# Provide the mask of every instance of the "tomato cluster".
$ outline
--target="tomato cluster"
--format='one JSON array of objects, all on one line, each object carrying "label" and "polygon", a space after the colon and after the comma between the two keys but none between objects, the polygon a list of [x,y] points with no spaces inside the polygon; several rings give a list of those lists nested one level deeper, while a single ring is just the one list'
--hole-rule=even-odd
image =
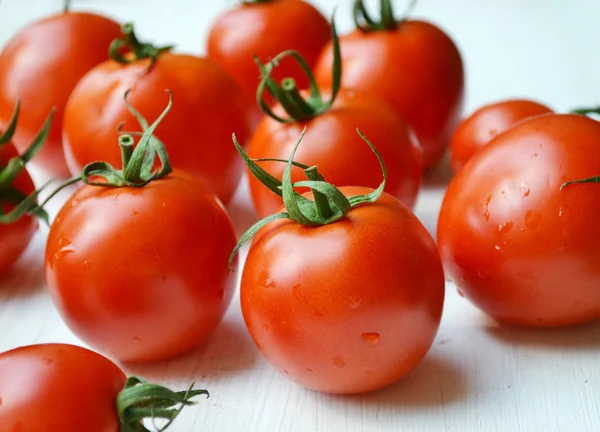
[{"label": "tomato cluster", "polygon": [[[8,271],[33,237],[39,218],[50,223],[44,205],[68,185],[83,183],[64,204],[50,225],[45,254],[45,276],[49,294],[68,327],[85,343],[118,362],[148,362],[174,358],[201,342],[218,326],[234,294],[239,248],[252,238],[240,281],[241,312],[256,346],[276,369],[306,388],[337,394],[368,392],[387,386],[413,371],[430,349],[442,318],[446,275],[470,301],[497,320],[528,326],[563,326],[600,318],[599,255],[594,244],[600,231],[593,218],[599,206],[600,123],[581,114],[556,114],[544,105],[528,100],[503,101],[483,107],[460,123],[465,77],[460,53],[451,38],[433,23],[394,17],[390,0],[380,0],[381,20],[372,17],[361,0],[354,1],[355,30],[345,35],[304,0],[256,0],[242,2],[216,20],[209,34],[206,58],[175,53],[172,46],[159,46],[139,40],[131,23],[121,24],[99,15],[69,11],[33,23],[15,35],[0,52],[0,208],[0,275]],[[94,352],[74,346],[51,344],[22,347],[0,354],[0,418],[9,431],[63,430],[110,431],[148,430],[140,423],[147,417],[171,420],[203,390],[171,391],[125,375],[114,363]],[[445,196],[438,225],[438,245],[413,213],[423,174],[444,156],[449,145],[455,175]],[[261,219],[238,240],[227,207],[244,173],[249,177],[249,197]],[[42,201],[24,165],[30,161],[66,180]],[[26,414],[43,406],[48,418]]]}]

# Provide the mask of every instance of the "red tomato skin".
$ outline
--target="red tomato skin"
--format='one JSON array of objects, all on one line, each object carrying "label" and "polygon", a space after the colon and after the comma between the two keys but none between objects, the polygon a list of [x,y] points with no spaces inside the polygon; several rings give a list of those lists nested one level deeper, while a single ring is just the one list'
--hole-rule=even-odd
[{"label": "red tomato skin", "polygon": [[50,134],[47,141],[35,160],[53,175],[66,178],[69,174],[64,158],[61,133],[63,114],[68,97],[78,81],[94,66],[107,59],[110,43],[121,35],[119,24],[107,18],[88,13],[68,12],[43,19],[24,28],[9,41],[0,54],[0,128],[7,126],[16,103],[20,98],[22,105],[19,120],[19,125],[13,139],[15,145],[22,153],[29,146],[52,108],[57,107]]},{"label": "red tomato skin", "polygon": [[223,207],[210,191],[191,175],[179,171],[163,179],[153,182],[142,188],[109,188],[85,186],[75,193],[61,210],[51,228],[46,251],[45,267],[47,286],[62,317],[74,333],[91,346],[119,361],[146,362],[162,360],[177,356],[198,344],[218,325],[232,297],[235,283],[235,276],[228,268],[228,257],[236,243],[233,226]]},{"label": "red tomato skin", "polygon": [[[346,88],[362,90],[380,97],[392,105],[414,130],[424,151],[424,169],[432,167],[443,155],[461,115],[464,92],[464,74],[461,56],[453,41],[439,28],[426,22],[405,19],[394,31],[377,31],[364,33],[356,30],[340,38],[343,71],[342,86]],[[330,42],[324,50],[316,66],[317,81],[323,86],[331,86],[332,46]]]},{"label": "red tomato skin", "polygon": [[[14,263],[26,249],[38,228],[38,223],[34,216],[28,215],[24,215],[14,223],[10,224],[0,224],[0,275],[6,272]],[[31,194],[35,191],[35,186],[27,170],[24,168],[11,185],[27,196]],[[9,160],[19,155],[12,143],[6,143],[0,147],[0,169],[6,166]],[[4,205],[3,211],[7,212],[13,209],[14,206]]]},{"label": "red tomato skin", "polygon": [[131,88],[128,100],[150,122],[158,117],[164,109],[167,96],[161,93],[168,88],[173,93],[173,107],[156,130],[155,135],[162,140],[166,147],[173,165],[198,177],[226,204],[234,193],[243,172],[243,164],[231,141],[231,135],[235,132],[240,142],[245,143],[249,135],[249,122],[247,105],[239,88],[231,78],[211,60],[182,54],[164,53],[147,73],[148,61],[139,61],[125,66],[111,60],[98,65],[83,78],[71,95],[65,113],[63,138],[68,165],[73,174],[81,172],[83,165],[101,159],[118,167],[121,161],[117,128],[124,121],[126,130],[140,130],[139,124],[128,110],[123,100],[124,93]]},{"label": "red tomato skin", "polygon": [[551,109],[539,103],[530,100],[513,99],[498,102],[483,106],[459,124],[452,138],[451,145],[451,165],[454,172],[458,172],[476,152],[486,145],[497,135],[503,132],[522,120],[539,115],[552,113]]},{"label": "red tomato skin", "polygon": [[124,387],[126,377],[117,365],[98,354],[85,348],[63,344],[45,344],[26,346],[5,352],[0,355],[0,415],[2,421],[2,432],[32,432],[49,431],[72,432],[120,432],[115,403],[117,395]]},{"label": "red tomato skin", "polygon": [[[285,50],[294,49],[302,55],[311,69],[315,66],[318,57],[322,49],[331,38],[331,27],[326,18],[313,6],[303,0],[276,0],[271,2],[254,4],[241,4],[227,11],[215,21],[208,36],[207,47],[208,56],[220,65],[241,87],[253,106],[255,122],[261,121],[262,113],[256,103],[256,93],[260,80],[260,73],[254,59],[255,54],[264,64]],[[290,58],[285,58],[271,75],[278,81],[291,76],[296,82],[299,89],[308,88],[308,80],[300,67]],[[266,99],[273,100],[265,93]]]},{"label": "red tomato skin", "polygon": [[472,158],[451,182],[441,209],[438,228],[439,247],[448,277],[454,281],[460,292],[491,317],[512,324],[537,327],[555,327],[582,323],[600,318],[600,254],[597,246],[600,239],[600,228],[594,218],[600,209],[600,189],[594,184],[571,185],[560,191],[560,186],[565,182],[597,175],[600,171],[600,123],[583,116],[550,114],[524,121],[498,136]]},{"label": "red tomato skin", "polygon": [[[322,227],[305,227],[286,220],[272,222],[258,232],[251,246],[242,276],[240,293],[243,316],[256,345],[269,362],[289,379],[307,388],[324,392],[341,394],[369,392],[391,384],[415,368],[428,351],[437,332],[443,307],[445,282],[440,258],[432,238],[414,215],[396,199],[385,193],[378,202],[353,209],[345,219]],[[345,187],[341,191],[348,196],[366,193],[369,188]]]},{"label": "red tomato skin", "polygon": [[[386,191],[397,197],[410,208],[414,207],[421,184],[422,172],[422,151],[413,133],[403,120],[384,102],[363,92],[342,90],[331,109],[307,122],[280,123],[266,116],[253,135],[247,150],[249,156],[255,158],[277,158],[287,160],[304,127],[307,131],[295,156],[295,161],[318,166],[320,172],[328,182],[338,186],[363,184],[373,188],[377,188],[383,179],[380,165],[372,151],[357,133],[357,127],[372,142],[382,156],[388,171]],[[260,217],[265,217],[279,210],[283,200],[262,185],[254,176],[249,175],[249,187],[254,205]],[[260,162],[261,166],[277,178],[282,179],[285,164],[277,162]],[[302,169],[292,168],[292,178],[294,182],[307,179]],[[278,104],[273,110],[283,116],[283,109]]]}]

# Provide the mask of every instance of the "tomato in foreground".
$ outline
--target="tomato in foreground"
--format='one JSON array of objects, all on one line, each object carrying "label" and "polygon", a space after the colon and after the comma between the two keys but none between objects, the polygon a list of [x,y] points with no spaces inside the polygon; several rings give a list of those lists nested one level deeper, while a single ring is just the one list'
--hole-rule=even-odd
[{"label": "tomato in foreground", "polygon": [[[161,101],[155,98],[156,89],[171,89],[175,102],[172,114],[157,128],[156,135],[166,143],[173,165],[201,179],[225,204],[230,200],[241,178],[243,167],[230,143],[232,131],[240,135],[240,140],[245,141],[249,135],[248,105],[240,88],[217,64],[208,59],[169,52],[170,47],[158,48],[137,40],[131,24],[124,24],[123,29],[124,36],[113,44],[112,59],[98,65],[83,78],[72,93],[65,110],[64,129],[65,152],[72,174],[80,172],[83,166],[96,160],[103,160],[116,165],[120,160],[119,148],[113,145],[119,137],[117,129],[122,122],[126,131],[137,128],[137,121],[122,100],[123,93],[131,88],[129,99],[146,118],[156,118],[162,111]],[[120,54],[123,49],[132,51],[124,56]]]},{"label": "tomato in foreground", "polygon": [[[308,200],[310,192],[301,197],[292,189],[289,164],[283,178],[284,209],[253,227],[243,239],[255,234],[242,274],[240,295],[243,315],[254,342],[269,362],[289,379],[309,389],[338,394],[361,393],[379,389],[398,380],[416,367],[428,351],[435,337],[442,314],[445,280],[438,251],[431,236],[410,210],[389,194],[383,192],[383,184],[378,188],[324,186],[322,180],[298,183],[298,187],[313,187],[314,203]],[[309,178],[319,178],[314,166],[306,171]],[[280,183],[268,186],[274,193]],[[261,175],[267,185],[270,180]]]},{"label": "tomato in foreground", "polygon": [[[77,432],[150,432],[139,424],[143,418],[162,418],[167,412],[176,417],[175,405],[194,405],[191,399],[201,394],[208,395],[205,390],[191,390],[176,393],[164,388],[159,389],[136,378],[128,379],[118,366],[97,353],[81,347],[64,344],[41,344],[17,348],[0,354],[0,414],[3,432],[37,432],[44,431]],[[157,401],[168,402],[161,414],[142,404]]]},{"label": "tomato in foreground", "polygon": [[[85,168],[82,176],[89,184],[82,187],[65,203],[51,227],[46,250],[45,267],[47,285],[58,310],[73,332],[92,347],[120,361],[148,362],[170,358],[182,353],[202,341],[219,323],[231,299],[234,290],[235,276],[227,267],[227,258],[236,241],[233,226],[221,203],[197,178],[178,170],[170,171],[170,164],[162,146],[151,134],[161,118],[145,132],[132,156],[124,155],[124,171],[116,171],[107,164],[91,164]],[[150,173],[154,161],[145,159],[149,146],[155,146],[163,164],[159,172]],[[120,138],[124,153],[133,145],[131,136]],[[102,175],[106,180],[99,183],[92,179]],[[140,170],[136,164],[145,161]]]},{"label": "tomato in foreground", "polygon": [[68,97],[77,83],[90,69],[108,58],[108,52],[111,41],[120,36],[120,28],[119,24],[107,18],[93,14],[67,11],[41,20],[27,26],[11,38],[0,53],[0,128],[5,128],[10,119],[10,113],[20,98],[22,105],[19,127],[13,138],[13,142],[19,151],[24,152],[36,135],[39,127],[51,109],[56,107],[56,119],[46,144],[35,160],[53,175],[66,178],[69,174],[64,157],[61,133],[63,114]]},{"label": "tomato in foreground", "polygon": [[524,121],[498,136],[478,153],[458,174],[451,183],[442,205],[438,228],[439,247],[448,277],[452,279],[460,292],[483,311],[497,320],[525,326],[552,327],[582,323],[600,318],[600,226],[595,219],[600,209],[600,188],[594,184],[572,184],[560,189],[566,182],[600,175],[600,122],[579,115],[549,114]]},{"label": "tomato in foreground", "polygon": [[[366,24],[365,19],[368,15],[361,0],[357,0],[355,6],[356,30],[340,38],[343,69],[342,87],[360,90],[376,95],[391,104],[415,132],[424,153],[424,169],[430,168],[442,157],[461,114],[464,86],[463,65],[459,51],[449,36],[437,27],[427,22],[405,19],[398,21],[394,18],[389,0],[381,0],[382,20],[378,23],[369,17],[373,24]],[[317,81],[322,85],[331,86],[331,71],[334,60],[334,48],[331,42],[324,50],[316,66]]]},{"label": "tomato in foreground", "polygon": [[535,101],[519,99],[501,101],[483,106],[477,110],[462,122],[457,128],[452,138],[451,145],[451,165],[454,172],[458,172],[474,154],[486,145],[497,135],[513,126],[520,121],[534,116],[551,113],[551,109]]}]

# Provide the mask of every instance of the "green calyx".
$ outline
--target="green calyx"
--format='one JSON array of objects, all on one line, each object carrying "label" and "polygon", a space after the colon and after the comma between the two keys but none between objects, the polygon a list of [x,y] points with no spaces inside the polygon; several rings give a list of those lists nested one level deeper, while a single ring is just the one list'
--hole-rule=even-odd
[{"label": "green calyx", "polygon": [[[229,264],[231,269],[233,260],[241,246],[256,234],[263,226],[277,219],[288,219],[305,226],[320,226],[333,223],[343,218],[354,208],[360,205],[377,201],[383,193],[387,179],[387,171],[383,160],[373,144],[357,129],[357,133],[374,152],[381,165],[383,179],[379,187],[368,194],[347,197],[337,188],[323,179],[316,166],[308,166],[294,161],[295,154],[304,136],[305,128],[295,145],[288,160],[268,159],[250,159],[233,134],[233,141],[235,146],[251,173],[270,190],[283,199],[285,211],[269,216],[256,223],[243,235],[230,256]],[[283,173],[283,177],[280,181],[267,172],[256,163],[262,161],[273,161],[286,163],[286,167]],[[292,183],[291,176],[292,165],[303,169],[308,180]],[[306,198],[295,191],[296,188],[309,188],[312,192],[315,201]]]},{"label": "green calyx", "polygon": [[570,113],[575,114],[586,115],[593,114],[600,115],[600,107],[592,107],[590,108],[580,108],[571,110]]},{"label": "green calyx", "polygon": [[410,0],[408,5],[403,14],[403,18],[399,20],[395,19],[391,0],[380,0],[380,4],[381,16],[379,21],[375,20],[369,13],[367,10],[363,0],[355,0],[353,7],[353,15],[356,27],[364,32],[378,31],[393,30],[397,28],[397,25],[409,15],[415,7],[417,0]]},{"label": "green calyx", "polygon": [[71,1],[72,0],[64,0],[63,7],[63,13],[68,13],[70,11]]},{"label": "green calyx", "polygon": [[[278,122],[285,123],[307,121],[327,111],[334,103],[340,88],[342,71],[341,66],[341,57],[339,41],[334,21],[332,18],[332,36],[334,57],[331,99],[325,101],[322,97],[314,76],[309,66],[302,56],[295,49],[282,52],[264,66],[257,57],[255,61],[261,72],[262,79],[256,92],[257,103],[266,114]],[[291,57],[301,67],[309,82],[309,93],[307,98],[303,97],[297,87],[294,79],[286,78],[279,84],[272,79],[271,75],[273,71],[285,57]],[[266,89],[288,114],[288,118],[281,117],[275,114],[264,100],[264,93]]]},{"label": "green calyx", "polygon": [[[13,183],[17,177],[23,170],[28,162],[39,152],[49,135],[54,114],[54,108],[45,121],[41,129],[25,152],[9,160],[5,167],[0,166],[0,224],[10,224],[15,222],[27,213],[33,214],[48,223],[49,218],[45,210],[37,203],[38,194],[46,187],[44,186],[27,197],[19,190],[13,187]],[[5,131],[0,137],[0,148],[11,140],[16,130],[20,108],[20,102],[17,102],[13,115]],[[3,208],[5,203],[9,203],[16,206],[9,212],[5,214]]]},{"label": "green calyx", "polygon": [[149,71],[162,53],[169,51],[174,47],[172,46],[157,47],[150,43],[143,43],[139,41],[134,32],[134,27],[132,23],[124,23],[121,28],[123,37],[115,40],[111,43],[109,50],[109,57],[115,61],[122,64],[128,64],[145,59],[150,59]]},{"label": "green calyx", "polygon": [[193,390],[193,383],[188,390],[176,392],[164,387],[146,382],[136,377],[129,377],[126,382],[124,388],[117,397],[116,403],[118,416],[122,432],[152,432],[140,423],[145,419],[150,419],[154,421],[158,419],[167,420],[166,424],[162,428],[154,427],[157,432],[165,431],[172,423],[184,407],[197,404],[192,399],[201,395],[209,396],[209,392],[205,390]]}]

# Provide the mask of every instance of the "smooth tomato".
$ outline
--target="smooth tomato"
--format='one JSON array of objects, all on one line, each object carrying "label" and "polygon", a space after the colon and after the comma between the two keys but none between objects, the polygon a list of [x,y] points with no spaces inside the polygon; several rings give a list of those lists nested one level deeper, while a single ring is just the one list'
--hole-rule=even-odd
[{"label": "smooth tomato", "polygon": [[228,257],[236,242],[234,230],[229,217],[218,200],[200,181],[186,173],[176,171],[166,177],[152,182],[141,188],[84,186],[69,199],[59,213],[51,227],[46,250],[45,268],[47,284],[53,299],[62,316],[74,333],[91,346],[121,361],[152,361],[169,358],[188,350],[206,337],[220,322],[234,292],[235,276],[227,267]]},{"label": "smooth tomato", "polygon": [[[427,22],[403,19],[394,30],[364,32],[358,29],[340,38],[343,70],[342,87],[361,90],[377,96],[390,103],[415,131],[424,153],[424,168],[428,168],[435,164],[443,154],[461,114],[464,83],[463,65],[460,54],[452,40],[439,28]],[[333,50],[331,42],[325,48],[316,66],[316,78],[322,86],[332,86],[332,76]]]},{"label": "smooth tomato", "polygon": [[454,171],[458,172],[476,152],[486,145],[497,135],[512,127],[518,122],[527,118],[539,115],[551,113],[551,109],[539,103],[529,100],[514,99],[494,103],[481,107],[463,121],[457,128],[452,138],[451,145],[451,165]]},{"label": "smooth tomato", "polygon": [[[302,144],[296,154],[296,161],[317,166],[322,175],[334,185],[363,185],[375,188],[381,181],[381,167],[369,148],[356,132],[357,127],[371,140],[383,157],[389,173],[386,191],[395,196],[411,209],[415,204],[422,178],[421,150],[411,130],[392,108],[377,98],[362,92],[341,89],[331,109],[306,122],[280,123],[266,115],[251,139],[247,152],[250,157],[287,159],[303,128],[308,127]],[[262,217],[272,214],[281,207],[282,199],[265,188],[255,177],[249,176],[250,191],[257,212]],[[281,178],[286,165],[278,162],[260,162],[261,166],[276,178]],[[292,174],[292,181],[304,180],[303,171],[294,167]],[[283,109],[278,104],[273,111],[280,116],[284,115]]]},{"label": "smooth tomato", "polygon": [[124,103],[123,96],[128,89],[132,89],[127,100],[147,118],[155,118],[163,111],[162,99],[156,97],[156,89],[172,91],[175,103],[170,114],[157,129],[156,134],[166,145],[173,165],[198,177],[226,204],[235,191],[243,171],[242,163],[231,143],[231,135],[234,131],[242,143],[247,140],[250,132],[248,106],[239,87],[220,67],[211,60],[192,56],[165,52],[160,55],[155,64],[148,70],[149,60],[145,59],[125,65],[110,60],[95,67],[82,79],[73,92],[65,109],[64,128],[65,153],[72,173],[78,173],[85,164],[98,160],[103,160],[118,165],[120,158],[117,127],[125,121],[125,130],[140,130],[137,122]]},{"label": "smooth tomato", "polygon": [[594,184],[574,184],[561,189],[565,182],[594,176],[600,174],[600,123],[584,116],[548,114],[524,121],[498,136],[472,158],[451,183],[443,202],[438,227],[438,237],[441,254],[449,276],[465,296],[486,313],[499,320],[519,325],[548,327],[575,324],[600,318],[600,252],[598,248],[600,229],[595,217],[600,211],[600,188]]},{"label": "smooth tomato", "polygon": [[[22,153],[29,146],[51,108],[56,107],[55,121],[46,144],[35,160],[53,175],[67,177],[69,173],[64,158],[61,133],[62,119],[67,99],[78,81],[94,66],[107,59],[110,42],[121,34],[119,24],[107,18],[87,13],[66,12],[34,23],[24,28],[9,41],[0,54],[0,128],[5,127],[10,119],[10,114],[18,99],[22,102],[19,126],[13,138],[13,143]],[[99,117],[95,114],[86,120],[92,122]]]},{"label": "smooth tomato", "polygon": [[[308,388],[331,393],[360,393],[378,389],[394,382],[415,368],[430,348],[439,326],[444,298],[444,276],[438,251],[430,235],[409,209],[385,192],[377,202],[353,208],[343,219],[330,224],[316,227],[307,227],[288,220],[277,220],[263,227],[256,235],[250,248],[242,275],[240,296],[244,319],[255,343],[271,364],[290,379]],[[367,193],[371,189],[359,187],[342,187],[341,191],[347,196]]]},{"label": "smooth tomato", "polygon": [[[228,11],[217,19],[213,25],[208,36],[207,49],[208,56],[225,69],[238,83],[255,108],[255,122],[259,121],[262,115],[255,102],[257,88],[260,81],[260,74],[254,61],[255,54],[262,62],[267,62],[284,50],[294,49],[300,53],[311,68],[315,65],[320,52],[331,37],[331,26],[315,7],[302,0],[271,0],[253,3],[245,2]],[[299,66],[292,59],[286,58],[272,76],[278,81],[286,77],[295,78],[298,88],[308,87],[308,81]]]}]

